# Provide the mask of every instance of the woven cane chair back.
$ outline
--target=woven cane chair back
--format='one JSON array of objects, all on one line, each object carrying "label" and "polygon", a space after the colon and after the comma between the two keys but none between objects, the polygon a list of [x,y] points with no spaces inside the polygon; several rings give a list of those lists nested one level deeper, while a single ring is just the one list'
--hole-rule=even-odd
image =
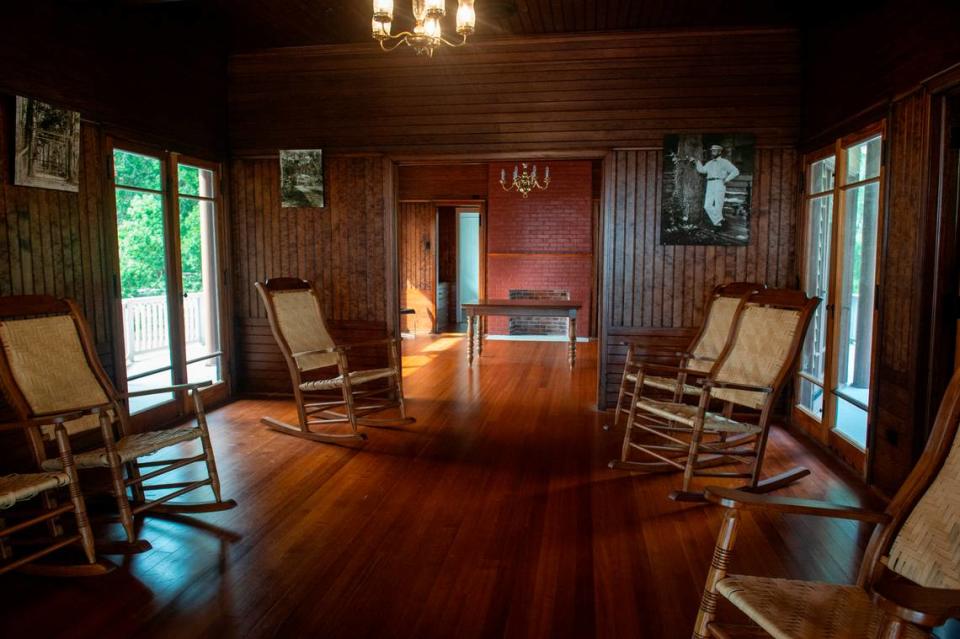
[{"label": "woven cane chair back", "polygon": [[[30,417],[101,405],[108,402],[108,393],[92,369],[76,324],[72,315],[53,315],[43,317],[0,321],[0,339],[8,372],[30,409]],[[64,424],[69,435],[99,427],[99,421],[94,414]],[[53,438],[53,427],[46,427],[41,431],[46,438]]]},{"label": "woven cane chair back", "polygon": [[271,308],[276,329],[279,333],[281,348],[288,348],[287,356],[292,358],[301,372],[305,372],[337,364],[337,353],[316,353],[293,357],[297,353],[333,348],[335,344],[325,323],[319,301],[312,287],[273,290],[268,287],[258,287],[262,294],[270,298],[264,300]]},{"label": "woven cane chair back", "polygon": [[889,569],[923,586],[931,588],[960,589],[960,437],[955,437],[946,460],[896,536],[886,562]]},{"label": "woven cane chair back", "polygon": [[703,372],[709,371],[724,350],[740,303],[745,295],[762,289],[764,285],[742,282],[717,286],[712,293],[702,328],[689,352],[695,357],[687,362],[687,368]]},{"label": "woven cane chair back", "polygon": [[[796,292],[800,297],[800,302],[789,306],[768,303],[772,296],[779,296],[781,292],[769,291],[751,295],[741,310],[730,344],[711,374],[717,381],[777,389],[796,359],[803,335],[809,322],[809,317],[819,300],[815,297],[811,300]],[[711,395],[718,399],[754,409],[761,409],[773,394],[765,392],[717,388]]]}]

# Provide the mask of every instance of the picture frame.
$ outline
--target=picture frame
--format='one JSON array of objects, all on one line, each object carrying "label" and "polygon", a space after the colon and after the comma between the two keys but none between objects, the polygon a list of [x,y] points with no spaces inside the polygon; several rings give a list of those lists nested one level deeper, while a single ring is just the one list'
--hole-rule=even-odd
[{"label": "picture frame", "polygon": [[80,112],[62,109],[33,98],[17,96],[16,101],[14,184],[24,186],[74,192],[79,192],[80,134]]},{"label": "picture frame", "polygon": [[325,189],[322,150],[281,150],[279,154],[281,179],[280,180],[281,202],[282,208],[325,208]]}]

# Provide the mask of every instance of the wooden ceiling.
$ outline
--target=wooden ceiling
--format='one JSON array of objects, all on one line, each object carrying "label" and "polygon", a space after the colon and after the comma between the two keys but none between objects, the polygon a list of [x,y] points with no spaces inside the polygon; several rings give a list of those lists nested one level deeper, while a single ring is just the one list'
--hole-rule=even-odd
[{"label": "wooden ceiling", "polygon": [[[848,0],[839,9],[827,0],[812,0],[802,3],[760,0],[547,0],[475,0],[478,19],[477,36],[522,35],[691,28],[777,26],[800,26],[827,16],[834,20],[838,15],[881,4],[873,0]],[[370,0],[70,0],[71,4],[109,6],[131,13],[174,14],[181,18],[200,14],[216,19],[231,53],[281,47],[370,42]],[[395,0],[398,28],[408,28],[410,0]],[[456,0],[447,0],[449,25],[448,32],[452,32]]]}]

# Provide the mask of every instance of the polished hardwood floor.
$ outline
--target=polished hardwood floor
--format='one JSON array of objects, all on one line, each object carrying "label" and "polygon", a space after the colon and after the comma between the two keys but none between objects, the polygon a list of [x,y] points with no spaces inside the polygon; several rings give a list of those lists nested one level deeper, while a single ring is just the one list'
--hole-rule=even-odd
[{"label": "polished hardwood floor", "polygon": [[[213,412],[210,419],[225,495],[240,502],[233,511],[195,516],[210,529],[150,518],[141,527],[154,550],[131,557],[113,557],[121,568],[101,578],[54,580],[10,574],[0,578],[0,637],[328,637],[339,638],[610,637],[689,638],[721,515],[718,507],[675,503],[666,498],[678,477],[633,475],[608,469],[605,462],[617,456],[622,432],[602,432],[604,417],[595,410],[596,343],[583,344],[574,371],[567,367],[565,343],[489,341],[479,362],[467,368],[464,338],[445,336],[405,342],[405,381],[409,410],[418,423],[402,428],[368,428],[369,442],[348,447],[314,443],[266,430],[257,420],[265,414],[293,420],[295,407],[287,400],[241,400]],[[870,529],[867,525],[781,515],[746,516],[732,570],[831,581],[853,580]],[[812,468],[812,476],[782,492],[858,505],[874,503],[847,473],[786,431],[773,434],[767,468],[772,473],[798,462]]]}]

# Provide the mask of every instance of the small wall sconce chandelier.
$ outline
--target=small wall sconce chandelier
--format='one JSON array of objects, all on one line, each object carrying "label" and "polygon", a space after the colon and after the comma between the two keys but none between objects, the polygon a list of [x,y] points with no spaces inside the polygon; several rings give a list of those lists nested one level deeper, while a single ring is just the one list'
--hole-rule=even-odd
[{"label": "small wall sconce chandelier", "polygon": [[391,51],[403,44],[410,46],[420,55],[432,56],[435,49],[443,45],[458,47],[465,45],[468,36],[474,32],[476,20],[473,0],[459,0],[456,18],[457,32],[462,38],[458,43],[443,38],[440,19],[445,15],[445,0],[411,0],[415,25],[412,32],[407,31],[394,35],[390,34],[393,17],[393,0],[373,0],[372,35],[379,43],[383,51]]},{"label": "small wall sconce chandelier", "polygon": [[528,172],[528,163],[521,163],[519,166],[515,165],[513,172],[513,177],[512,182],[508,184],[506,177],[506,171],[501,168],[500,184],[505,191],[517,190],[525,199],[533,189],[546,190],[550,182],[550,171],[549,166],[546,167],[542,185],[538,180],[536,165],[533,165],[532,170]]}]

